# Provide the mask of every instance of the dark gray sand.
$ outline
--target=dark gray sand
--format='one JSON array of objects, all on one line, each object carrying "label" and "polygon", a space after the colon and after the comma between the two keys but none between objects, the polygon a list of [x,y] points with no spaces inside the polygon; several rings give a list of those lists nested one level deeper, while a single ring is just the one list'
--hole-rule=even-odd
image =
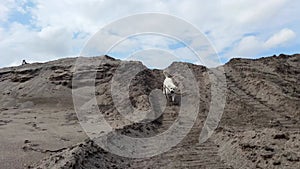
[{"label": "dark gray sand", "polygon": [[[281,55],[253,60],[247,59],[233,59],[228,63],[218,69],[224,68],[227,84],[226,104],[220,124],[211,137],[203,144],[198,143],[199,135],[203,126],[208,113],[211,99],[210,82],[207,68],[197,65],[182,63],[173,63],[168,69],[176,68],[179,64],[185,64],[192,70],[199,85],[200,99],[199,112],[196,121],[189,134],[177,145],[169,151],[157,156],[142,159],[126,158],[107,152],[90,140],[80,125],[74,109],[72,97],[72,78],[76,58],[65,59],[39,64],[38,63],[0,69],[0,136],[1,141],[0,148],[1,155],[0,162],[0,169],[21,168],[177,168],[271,168],[283,168],[292,169],[299,168],[300,162],[300,55]],[[101,60],[96,77],[96,91],[97,107],[116,132],[135,137],[150,137],[166,131],[172,124],[176,120],[180,106],[175,104],[168,104],[160,119],[147,123],[134,123],[123,118],[114,107],[110,87],[110,83],[116,69],[122,61],[104,56],[102,57],[88,58],[94,60]],[[146,69],[141,72],[131,81],[129,91],[131,102],[137,109],[147,110],[149,106],[148,96],[153,89],[161,89],[164,76],[161,70],[154,70]],[[139,66],[144,66],[139,62],[130,62],[132,69]]]}]

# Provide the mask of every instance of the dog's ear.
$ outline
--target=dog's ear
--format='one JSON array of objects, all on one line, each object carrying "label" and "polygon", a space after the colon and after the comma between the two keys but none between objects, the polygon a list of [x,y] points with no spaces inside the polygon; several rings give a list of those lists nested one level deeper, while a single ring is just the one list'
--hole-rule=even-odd
[{"label": "dog's ear", "polygon": [[172,78],[172,76],[168,73],[165,71],[163,71],[164,76],[167,78]]},{"label": "dog's ear", "polygon": [[163,72],[164,75],[167,79],[168,76],[166,72],[164,70]]}]

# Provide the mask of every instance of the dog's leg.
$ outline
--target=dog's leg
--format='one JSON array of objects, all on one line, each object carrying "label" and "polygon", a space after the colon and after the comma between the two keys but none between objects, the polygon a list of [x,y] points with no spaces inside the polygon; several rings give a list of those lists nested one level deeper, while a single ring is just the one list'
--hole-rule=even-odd
[{"label": "dog's leg", "polygon": [[170,99],[169,95],[167,91],[167,89],[164,85],[163,88],[163,93],[165,96],[167,103],[167,105],[170,105]]},{"label": "dog's leg", "polygon": [[163,86],[163,93],[165,96],[167,100],[167,95],[166,88],[167,87]]},{"label": "dog's leg", "polygon": [[175,94],[172,94],[172,102],[176,101],[175,100]]}]

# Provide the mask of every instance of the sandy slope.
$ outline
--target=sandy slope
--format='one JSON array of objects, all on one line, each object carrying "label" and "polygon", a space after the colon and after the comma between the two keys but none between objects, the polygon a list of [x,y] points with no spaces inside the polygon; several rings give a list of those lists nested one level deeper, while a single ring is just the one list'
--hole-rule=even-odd
[{"label": "sandy slope", "polygon": [[[209,109],[210,97],[210,83],[206,67],[189,64],[185,64],[193,71],[198,83],[200,95],[199,115],[191,131],[182,142],[169,151],[158,156],[144,159],[132,159],[118,156],[106,152],[89,140],[83,141],[88,138],[79,124],[74,110],[72,98],[71,81],[73,74],[75,59],[63,59],[42,64],[33,64],[17,67],[0,69],[0,86],[2,94],[0,96],[0,112],[1,154],[0,168],[24,168],[29,165],[39,168],[141,168],[147,167],[152,168],[239,168],[243,167],[254,168],[294,168],[300,165],[300,89],[299,85],[300,73],[300,55],[287,56],[282,55],[255,60],[241,59],[234,59],[223,66],[228,86],[227,97],[224,113],[220,125],[212,137],[204,144],[198,144],[199,134]],[[123,118],[117,111],[113,105],[110,89],[110,81],[121,61],[108,57],[97,57],[88,59],[102,61],[97,69],[96,82],[96,93],[97,105],[104,116],[118,132],[135,137],[149,137],[167,130],[177,117],[179,109],[179,105],[169,105],[159,119],[153,122],[140,124],[131,122]],[[131,103],[140,110],[149,109],[148,96],[153,89],[162,89],[163,71],[145,69],[132,80],[130,87],[130,95]],[[133,69],[144,66],[140,62],[129,62],[129,68]],[[168,68],[171,70],[184,63],[174,63]],[[90,70],[95,68],[86,68]]]}]

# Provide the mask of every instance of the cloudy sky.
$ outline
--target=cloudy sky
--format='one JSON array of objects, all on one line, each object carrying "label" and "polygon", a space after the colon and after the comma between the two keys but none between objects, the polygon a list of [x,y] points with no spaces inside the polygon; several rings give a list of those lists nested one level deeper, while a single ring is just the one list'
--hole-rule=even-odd
[{"label": "cloudy sky", "polygon": [[[167,0],[163,1],[155,0],[126,0],[122,1],[116,0],[53,0],[49,1],[41,0],[0,0],[0,67],[19,65],[23,58],[29,62],[33,62],[37,61],[41,62],[66,57],[78,56],[88,41],[100,29],[110,23],[123,17],[141,13],[147,13],[151,12],[167,14],[178,17],[195,26],[205,35],[219,55],[221,62],[226,62],[231,58],[236,57],[257,58],[263,56],[268,56],[284,53],[288,54],[299,53],[300,37],[300,1],[296,0],[266,0],[262,1],[256,0],[216,0],[212,2],[203,0]],[[159,47],[163,48],[162,56],[168,57],[171,50],[184,51],[184,45],[172,45],[173,40],[163,40],[156,36],[149,37],[149,35],[130,39],[118,47],[123,51],[123,55],[119,52],[115,52],[114,57],[124,58],[124,51],[130,48],[132,43],[141,44],[152,48]],[[173,25],[163,24],[161,26],[175,29]],[[148,54],[159,53],[155,48],[155,52],[144,52]],[[136,22],[147,22],[140,20],[136,20]],[[123,25],[120,29],[127,29]],[[105,40],[109,41],[110,35]],[[161,46],[156,46],[159,41]],[[130,23],[128,23],[128,29],[130,29]],[[139,51],[133,51],[134,55]]]}]

